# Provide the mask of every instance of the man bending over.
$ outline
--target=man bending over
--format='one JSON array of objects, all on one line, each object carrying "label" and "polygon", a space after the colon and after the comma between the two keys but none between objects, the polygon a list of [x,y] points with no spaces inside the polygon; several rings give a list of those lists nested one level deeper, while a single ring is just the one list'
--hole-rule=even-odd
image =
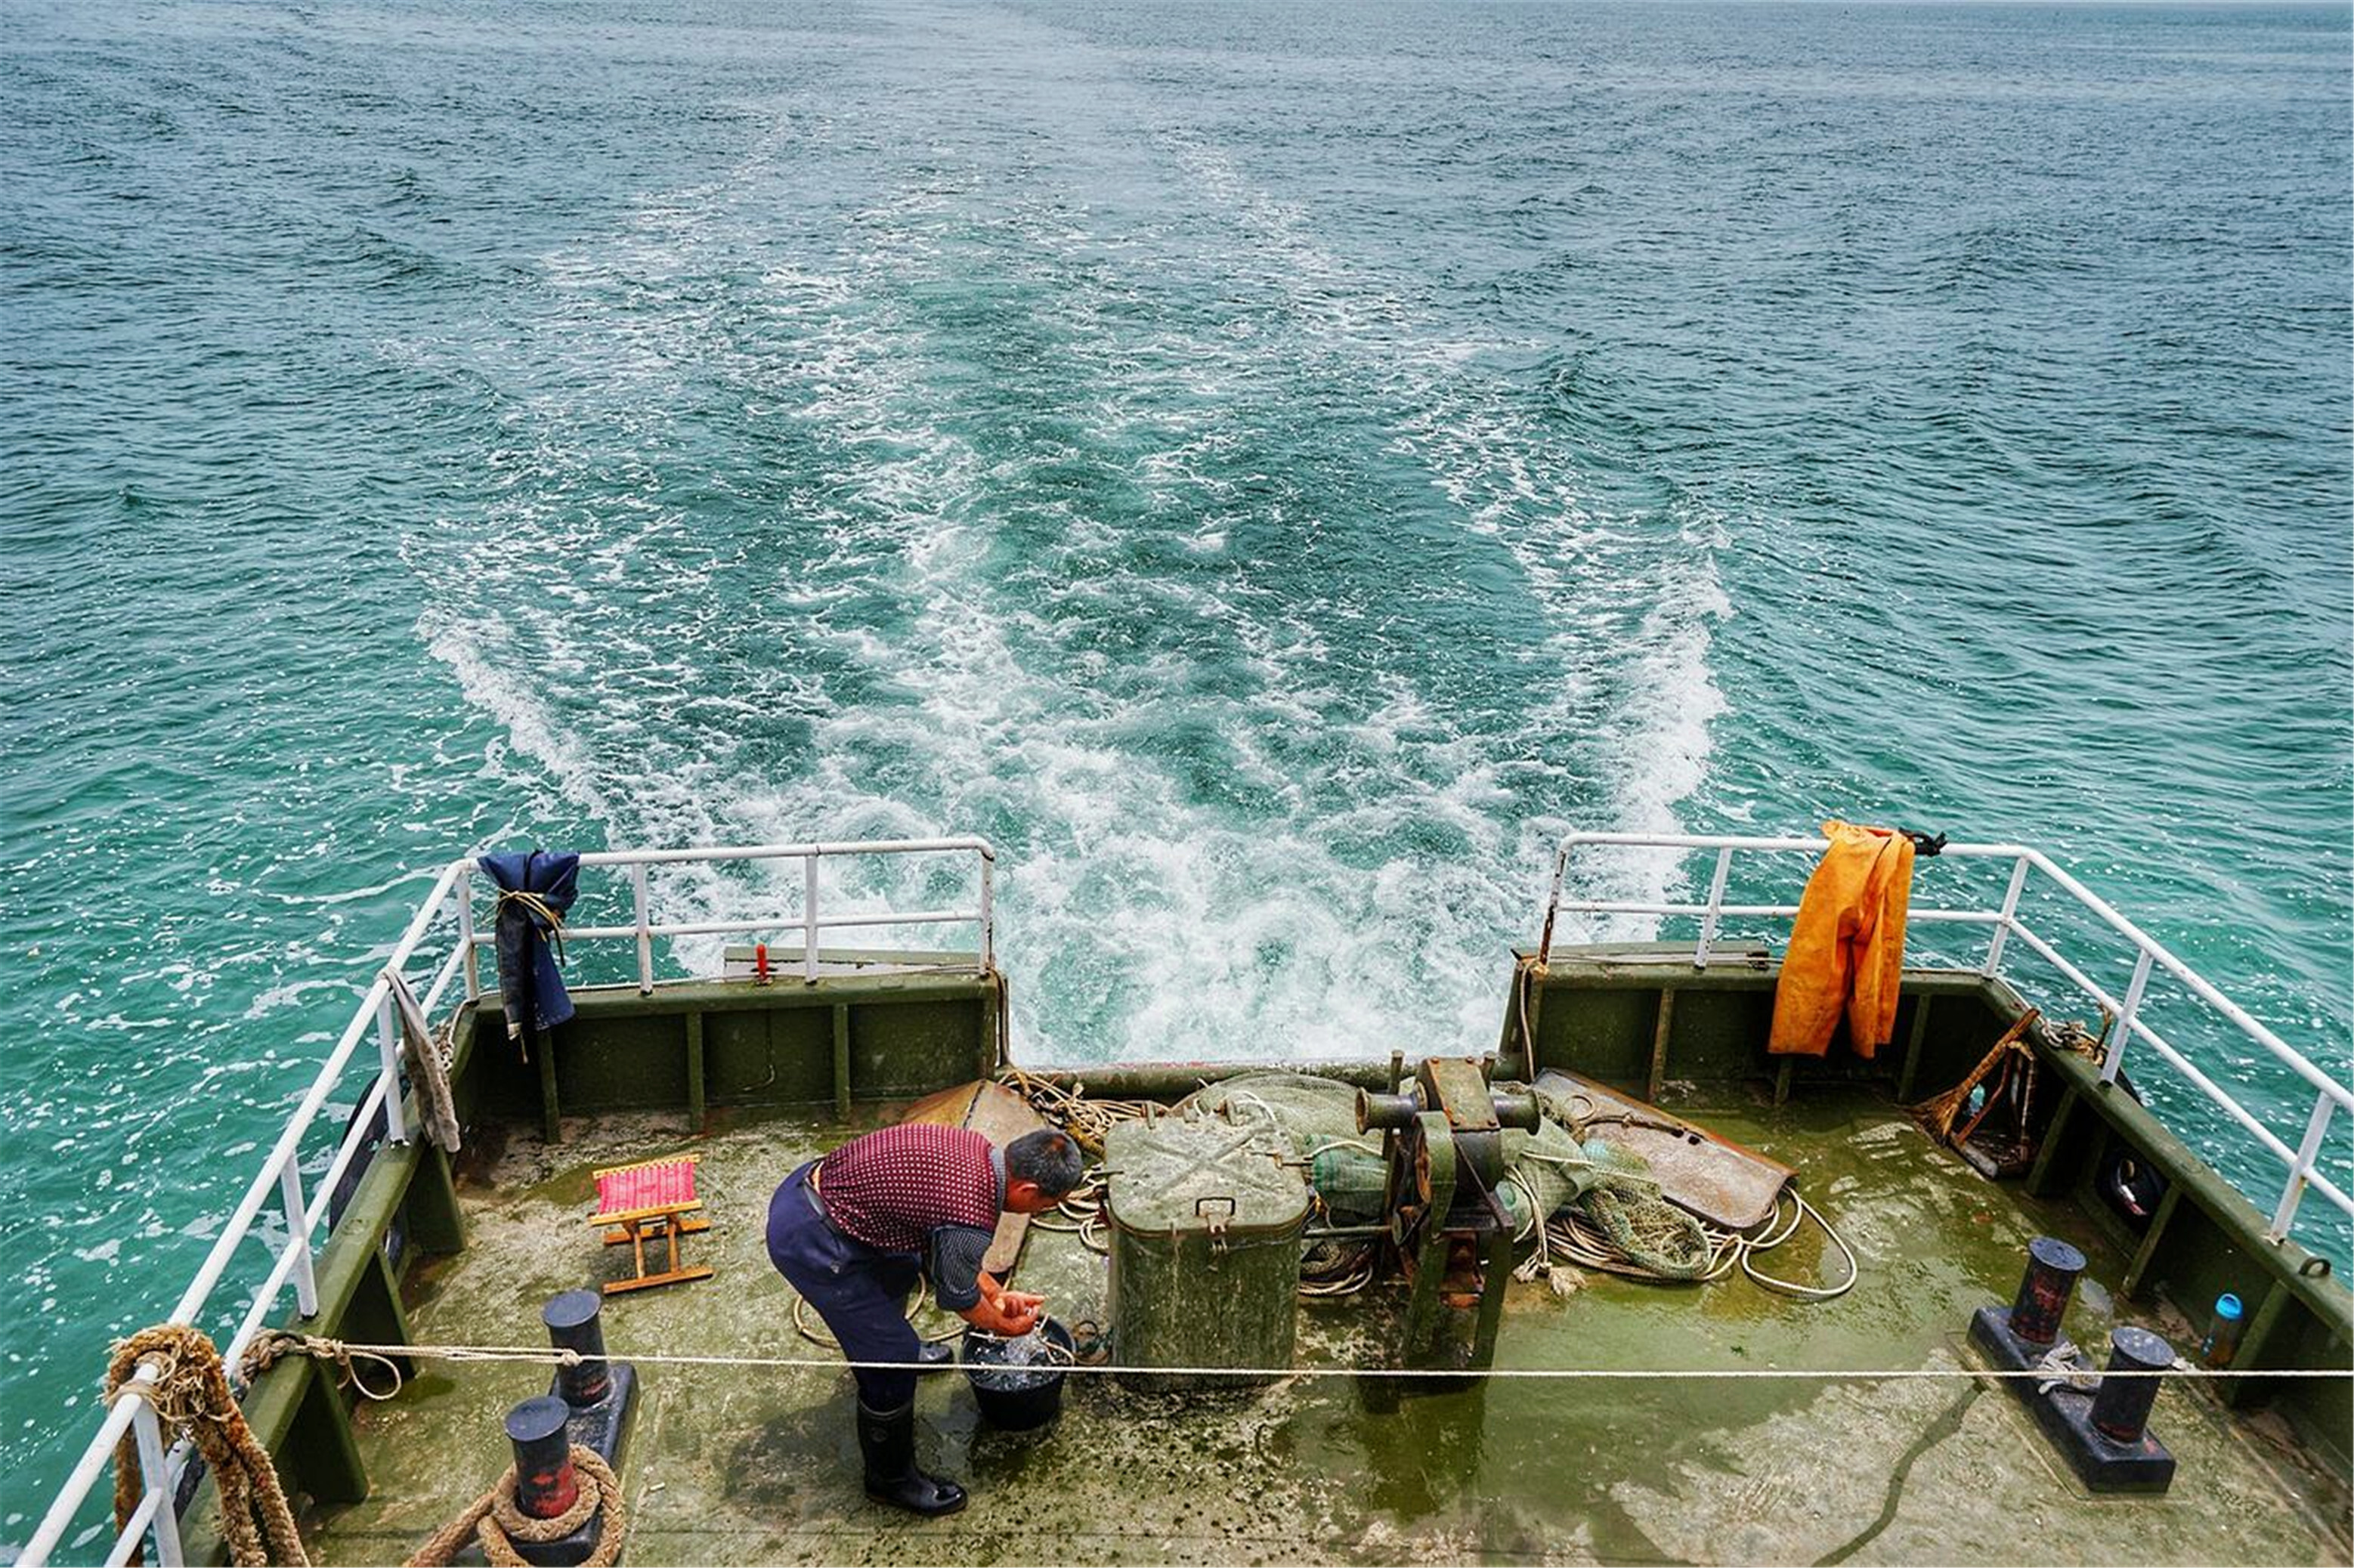
[{"label": "man bending over", "polygon": [[1044,1298],[1007,1289],[981,1268],[1001,1213],[1037,1213],[1055,1207],[1078,1184],[1084,1171],[1081,1151],[1068,1134],[1048,1129],[1026,1134],[1001,1150],[972,1130],[914,1123],[870,1132],[796,1170],[778,1187],[769,1207],[766,1244],[774,1266],[819,1313],[850,1361],[904,1363],[893,1368],[855,1367],[858,1433],[868,1497],[928,1516],[950,1513],[965,1506],[962,1488],[920,1471],[914,1459],[915,1365],[944,1366],[953,1359],[948,1345],[924,1345],[906,1316],[906,1301],[919,1275],[928,1277],[938,1302],[984,1330],[1016,1337],[1034,1327]]}]

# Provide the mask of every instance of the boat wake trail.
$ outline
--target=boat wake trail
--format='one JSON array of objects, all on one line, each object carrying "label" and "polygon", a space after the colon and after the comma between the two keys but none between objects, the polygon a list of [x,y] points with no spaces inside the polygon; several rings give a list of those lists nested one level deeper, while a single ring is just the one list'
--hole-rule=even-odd
[{"label": "boat wake trail", "polygon": [[[421,630],[472,700],[502,721],[516,781],[537,778],[618,843],[984,832],[1002,848],[1000,953],[1013,980],[1018,1049],[1059,1061],[1480,1047],[1493,1033],[1506,942],[1531,934],[1552,840],[1566,826],[1665,827],[1702,775],[1718,698],[1706,664],[1712,625],[1728,610],[1712,566],[1719,521],[1694,509],[1604,506],[1584,483],[1579,429],[1561,418],[1543,344],[1502,341],[1397,260],[1339,258],[1309,206],[1271,196],[1229,154],[1132,82],[1086,101],[987,75],[966,90],[1028,125],[983,149],[931,147],[912,127],[778,110],[723,175],[638,206],[625,232],[546,260],[525,328],[469,367],[500,390],[491,503],[407,542],[429,596]],[[708,871],[656,882],[666,916],[790,907],[777,889]],[[937,870],[843,866],[839,895],[911,906],[944,896]],[[1628,863],[1610,891],[1657,898],[1673,866]],[[1143,141],[1085,123],[1089,112],[1151,128]]]}]

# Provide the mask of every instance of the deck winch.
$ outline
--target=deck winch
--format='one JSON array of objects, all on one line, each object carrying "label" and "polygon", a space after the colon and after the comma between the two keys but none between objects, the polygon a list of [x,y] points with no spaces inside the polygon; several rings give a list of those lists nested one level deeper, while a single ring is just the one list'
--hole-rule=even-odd
[{"label": "deck winch", "polygon": [[[1499,1194],[1505,1175],[1505,1130],[1535,1131],[1543,1118],[1540,1104],[1533,1095],[1491,1088],[1489,1062],[1469,1058],[1427,1058],[1412,1082],[1391,1093],[1360,1092],[1357,1114],[1360,1131],[1382,1131],[1387,1172],[1385,1251],[1412,1285],[1401,1343],[1405,1362],[1448,1364],[1467,1371],[1490,1365],[1505,1291],[1512,1271],[1515,1226]],[[1444,1308],[1477,1308],[1468,1343],[1449,1330]]]}]

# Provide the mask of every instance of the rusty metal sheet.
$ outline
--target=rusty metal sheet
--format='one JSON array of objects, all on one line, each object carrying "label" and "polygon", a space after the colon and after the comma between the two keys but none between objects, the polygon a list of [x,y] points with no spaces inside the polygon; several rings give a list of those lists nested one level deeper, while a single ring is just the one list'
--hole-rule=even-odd
[{"label": "rusty metal sheet", "polygon": [[[903,1124],[925,1124],[965,1128],[981,1133],[1000,1149],[1029,1132],[1045,1128],[1049,1125],[1026,1100],[998,1084],[983,1080],[938,1093],[917,1103],[901,1120]],[[1002,1215],[982,1266],[1002,1283],[1007,1282],[1019,1258],[1031,1216],[1007,1212]]]},{"label": "rusty metal sheet", "polygon": [[1753,1229],[1772,1217],[1781,1191],[1796,1172],[1790,1168],[1650,1105],[1571,1073],[1550,1069],[1539,1076],[1534,1087],[1551,1104],[1577,1098],[1594,1107],[1582,1134],[1643,1159],[1669,1200],[1712,1224],[1743,1231]]}]

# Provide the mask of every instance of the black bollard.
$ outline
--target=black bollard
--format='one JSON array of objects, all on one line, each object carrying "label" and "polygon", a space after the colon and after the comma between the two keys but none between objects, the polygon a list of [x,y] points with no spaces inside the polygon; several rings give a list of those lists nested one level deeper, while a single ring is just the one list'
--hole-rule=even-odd
[{"label": "black bollard", "polygon": [[612,1381],[601,1330],[601,1293],[588,1289],[575,1289],[559,1294],[546,1303],[542,1315],[553,1347],[574,1351],[585,1358],[575,1364],[558,1363],[555,1392],[572,1408],[580,1409],[598,1404],[607,1396]]},{"label": "black bollard", "polygon": [[2020,1340],[2046,1348],[2056,1340],[2075,1282],[2087,1265],[2080,1250],[2056,1238],[2036,1237],[2029,1246],[2029,1261],[2009,1319],[2009,1331]]},{"label": "black bollard", "polygon": [[[2154,1375],[2104,1376],[2094,1396],[2089,1419],[2101,1435],[2121,1445],[2139,1444],[2162,1379]],[[2113,1331],[2107,1372],[2150,1373],[2170,1368],[2176,1356],[2166,1339],[2134,1327],[2119,1327]]]},{"label": "black bollard", "polygon": [[[2030,1245],[2028,1267],[2012,1307],[1982,1306],[1973,1315],[1968,1338],[1999,1371],[2016,1374],[2003,1380],[2088,1488],[2096,1492],[2164,1492],[2171,1483],[2176,1462],[2161,1443],[2143,1430],[2158,1389],[2155,1377],[2119,1375],[2107,1377],[2089,1394],[2048,1373],[2089,1370],[2089,1361],[2071,1345],[2058,1365],[2046,1365],[2060,1344],[2062,1318],[2085,1261],[2079,1250],[2052,1237],[2038,1237]],[[2131,1373],[2169,1366],[2174,1357],[2167,1341],[2144,1330],[2124,1327],[2112,1333],[2112,1372]]]},{"label": "black bollard", "polygon": [[508,1413],[504,1425],[515,1455],[517,1506],[523,1513],[535,1519],[553,1519],[573,1507],[578,1498],[578,1480],[570,1457],[569,1408],[561,1398],[539,1396],[520,1403]]}]

